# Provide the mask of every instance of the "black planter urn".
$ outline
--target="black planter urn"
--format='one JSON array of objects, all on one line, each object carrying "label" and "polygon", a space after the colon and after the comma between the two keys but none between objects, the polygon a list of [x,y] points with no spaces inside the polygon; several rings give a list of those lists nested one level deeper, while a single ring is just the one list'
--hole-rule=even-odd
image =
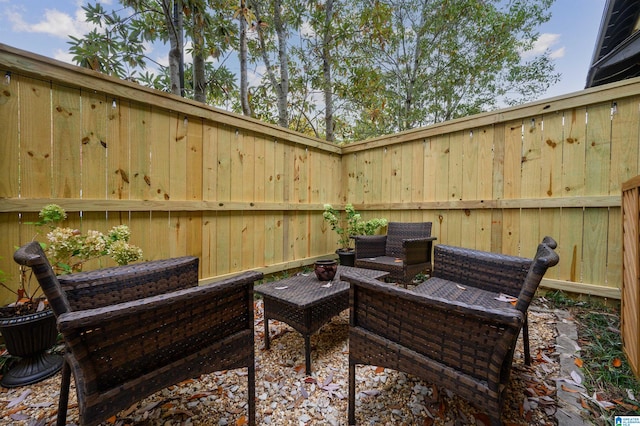
[{"label": "black planter urn", "polygon": [[353,267],[355,264],[355,250],[351,249],[352,250],[348,250],[338,249],[336,252],[339,258],[339,261],[340,265]]},{"label": "black planter urn", "polygon": [[61,369],[63,360],[61,356],[47,352],[56,342],[58,333],[56,325],[56,319],[51,309],[43,311],[9,318],[0,319],[0,332],[4,338],[7,350],[12,355],[20,358],[4,375],[0,382],[2,386],[9,388],[27,385],[39,382],[53,375]]}]

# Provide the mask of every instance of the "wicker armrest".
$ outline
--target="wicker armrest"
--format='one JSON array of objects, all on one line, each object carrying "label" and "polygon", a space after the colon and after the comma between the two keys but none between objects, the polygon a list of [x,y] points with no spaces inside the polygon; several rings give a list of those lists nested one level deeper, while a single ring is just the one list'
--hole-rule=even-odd
[{"label": "wicker armrest", "polygon": [[369,235],[365,236],[354,236],[355,241],[356,257],[357,259],[384,256],[385,252],[387,237],[386,235]]},{"label": "wicker armrest", "polygon": [[433,242],[438,238],[434,237],[427,237],[425,238],[420,238],[404,239],[402,243],[404,255],[405,263],[409,265],[427,262],[431,262],[431,254]]},{"label": "wicker armrest", "polygon": [[[524,320],[524,314],[510,306],[503,309],[490,308],[442,298],[420,293],[397,286],[392,286],[370,278],[356,272],[350,271],[341,275],[341,279],[350,283],[352,288],[356,287],[384,294],[390,304],[401,306],[400,312],[411,304],[405,304],[404,301],[419,304],[430,310],[446,311],[450,314],[455,314],[469,318],[474,318],[480,321],[488,322],[497,325],[518,329]],[[389,317],[393,316],[395,310],[390,309],[385,313]]]}]

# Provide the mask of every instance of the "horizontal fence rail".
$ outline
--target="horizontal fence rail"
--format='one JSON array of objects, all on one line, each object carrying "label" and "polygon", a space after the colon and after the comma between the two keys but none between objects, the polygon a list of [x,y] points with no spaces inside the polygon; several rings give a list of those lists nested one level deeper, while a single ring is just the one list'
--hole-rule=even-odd
[{"label": "horizontal fence rail", "polygon": [[[437,242],[531,257],[544,234],[557,239],[560,264],[548,272],[544,286],[614,298],[619,297],[622,267],[620,193],[621,183],[640,173],[640,80],[634,79],[559,97],[343,146],[339,146],[261,122],[19,50],[0,44],[0,73],[11,75],[0,91],[0,121],[3,131],[0,165],[0,269],[8,273],[8,286],[17,287],[18,273],[11,257],[15,247],[35,238],[43,241],[45,230],[32,226],[41,207],[52,202],[62,205],[69,214],[66,226],[104,231],[114,225],[128,224],[132,232],[131,242],[141,247],[147,260],[189,254],[201,257],[201,277],[204,283],[248,268],[272,272],[311,264],[315,259],[332,256],[338,239],[322,219],[323,205],[353,203],[366,217],[383,217],[397,221],[432,221]],[[14,296],[0,288],[0,303],[10,302]],[[95,262],[90,267],[109,265]]]}]

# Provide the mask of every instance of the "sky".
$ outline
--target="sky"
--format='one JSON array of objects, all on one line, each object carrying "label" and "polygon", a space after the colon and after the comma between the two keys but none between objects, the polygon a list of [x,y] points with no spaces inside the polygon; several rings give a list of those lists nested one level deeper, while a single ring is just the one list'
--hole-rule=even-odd
[{"label": "sky", "polygon": [[[548,89],[540,99],[564,95],[584,89],[588,69],[591,62],[606,0],[556,0],[551,9],[551,19],[539,28],[541,36],[537,47],[542,51],[549,49],[554,59],[556,72],[561,73],[561,81]],[[68,52],[68,35],[80,37],[92,28],[84,21],[84,12],[80,7],[88,1],[74,0],[0,0],[0,43],[52,58],[71,63],[71,56]],[[166,54],[160,49],[150,47],[148,54],[160,63],[167,64]],[[120,7],[117,0],[101,1],[106,10]]]}]

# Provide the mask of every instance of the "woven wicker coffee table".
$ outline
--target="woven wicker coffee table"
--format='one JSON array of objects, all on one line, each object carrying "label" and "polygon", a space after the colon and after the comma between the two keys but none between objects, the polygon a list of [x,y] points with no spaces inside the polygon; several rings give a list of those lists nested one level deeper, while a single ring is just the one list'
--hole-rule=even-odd
[{"label": "woven wicker coffee table", "polygon": [[319,281],[313,272],[307,276],[299,275],[289,278],[256,286],[254,291],[262,295],[264,306],[265,348],[270,349],[269,324],[269,319],[274,319],[282,321],[288,324],[303,335],[305,344],[305,360],[306,374],[311,375],[310,344],[310,335],[317,331],[334,317],[349,307],[349,284],[340,280],[340,274],[346,271],[357,271],[362,274],[375,279],[379,279],[389,276],[387,272],[343,266],[339,266],[334,280],[330,282]]}]

